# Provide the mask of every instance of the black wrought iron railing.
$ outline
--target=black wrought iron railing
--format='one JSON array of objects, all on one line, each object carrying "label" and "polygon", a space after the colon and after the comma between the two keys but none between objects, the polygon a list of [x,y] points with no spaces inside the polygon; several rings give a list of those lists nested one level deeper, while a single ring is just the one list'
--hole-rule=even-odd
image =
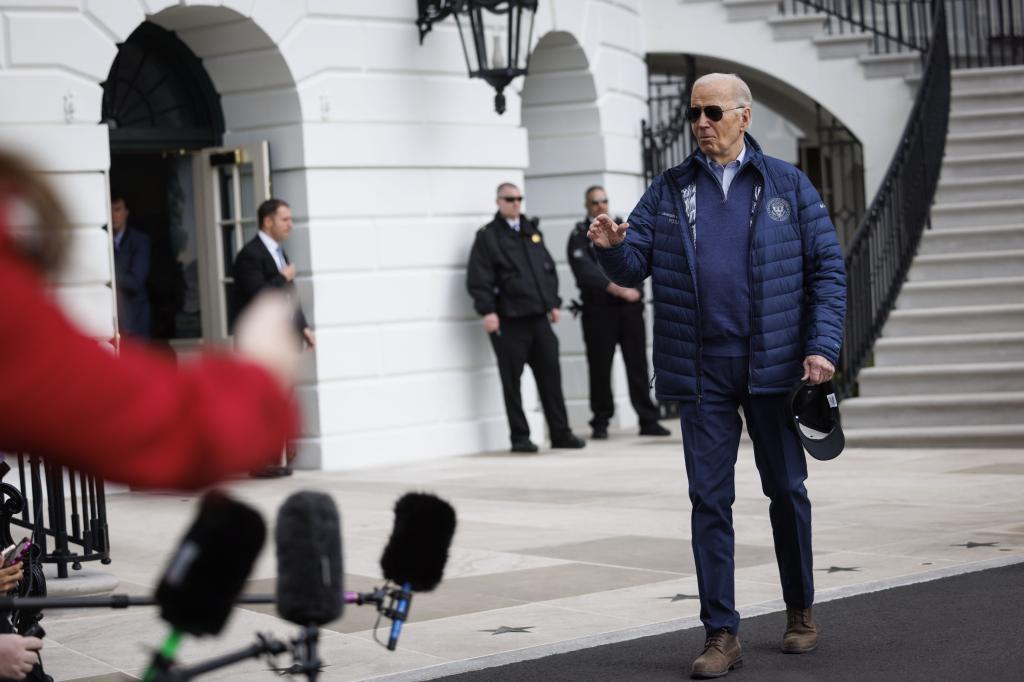
[{"label": "black wrought iron railing", "polygon": [[[36,457],[19,453],[17,460],[17,484],[6,481],[0,483],[0,539],[5,545],[13,543],[12,525],[24,529],[39,550],[41,562],[56,564],[58,578],[68,578],[68,566],[78,570],[85,561],[111,562],[104,485],[102,481],[55,464],[47,463]],[[0,479],[11,469],[5,462],[1,467]]]},{"label": "black wrought iron railing", "polygon": [[694,141],[689,124],[685,119],[685,111],[688,104],[693,83],[696,78],[696,59],[691,55],[684,55],[683,60],[683,73],[660,73],[649,68],[648,85],[648,100],[649,118],[641,122],[646,185],[650,184],[656,175],[681,163],[694,149]]},{"label": "black wrought iron railing", "polygon": [[[863,34],[869,36],[874,54],[926,51],[932,42],[935,0],[779,0],[780,12],[786,15],[822,14],[826,34],[837,35]],[[1024,64],[1024,0],[942,0],[945,9],[947,38],[953,68],[972,68]]]},{"label": "black wrought iron railing", "polygon": [[915,254],[923,231],[930,225],[930,210],[941,170],[950,111],[951,65],[947,32],[945,5],[936,3],[931,33],[934,37],[925,55],[922,67],[922,81],[900,142],[879,190],[847,249],[848,307],[844,346],[836,379],[840,394],[845,397],[855,392],[858,373],[870,361],[873,347],[893,307]]}]

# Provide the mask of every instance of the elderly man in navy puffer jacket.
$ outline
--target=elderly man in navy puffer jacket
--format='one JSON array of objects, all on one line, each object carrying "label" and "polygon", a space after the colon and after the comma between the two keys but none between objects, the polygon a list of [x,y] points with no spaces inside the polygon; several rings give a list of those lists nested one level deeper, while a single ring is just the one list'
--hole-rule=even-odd
[{"label": "elderly man in navy puffer jacket", "polygon": [[785,405],[785,395],[802,377],[819,384],[832,378],[842,342],[846,302],[844,262],[835,230],[824,204],[806,176],[787,162],[763,155],[756,141],[746,132],[751,122],[751,94],[745,83],[733,74],[710,74],[695,81],[687,114],[700,150],[654,180],[626,222],[618,226],[607,214],[596,217],[588,232],[608,278],[621,286],[636,287],[649,275],[653,281],[655,386],[658,399],[680,402],[684,452],[692,510],[692,542],[707,643],[689,671],[696,678],[721,677],[742,663],[734,594],[734,537],[731,508],[735,496],[734,471],[742,425],[738,410],[743,411],[769,509],[787,614],[782,651],[801,654],[815,649],[818,635],[811,608],[813,600],[810,504],[804,482],[807,475],[805,455]]}]

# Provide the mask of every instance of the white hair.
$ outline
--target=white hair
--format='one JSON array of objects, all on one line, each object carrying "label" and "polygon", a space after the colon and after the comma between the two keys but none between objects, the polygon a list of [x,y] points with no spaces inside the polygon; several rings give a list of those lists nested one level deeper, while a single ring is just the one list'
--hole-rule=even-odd
[{"label": "white hair", "polygon": [[749,107],[752,105],[752,97],[750,89],[747,85],[738,75],[730,73],[709,73],[697,79],[693,84],[693,89],[702,84],[720,81],[727,81],[732,85],[734,93],[738,106]]}]

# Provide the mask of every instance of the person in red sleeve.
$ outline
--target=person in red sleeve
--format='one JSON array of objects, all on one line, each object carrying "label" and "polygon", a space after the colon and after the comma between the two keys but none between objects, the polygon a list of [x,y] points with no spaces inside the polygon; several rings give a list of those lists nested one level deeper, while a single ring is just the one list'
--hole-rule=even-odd
[{"label": "person in red sleeve", "polygon": [[[74,328],[49,295],[43,273],[57,271],[67,239],[67,221],[50,188],[19,159],[0,152],[0,439],[0,451],[25,451],[100,478],[144,488],[197,489],[265,465],[279,455],[283,443],[297,432],[298,416],[289,391],[301,352],[290,326],[291,307],[287,300],[270,296],[253,305],[236,327],[237,355],[211,352],[179,368],[170,359],[128,342],[117,357]],[[14,207],[30,209],[34,216],[31,228],[13,224]]]}]

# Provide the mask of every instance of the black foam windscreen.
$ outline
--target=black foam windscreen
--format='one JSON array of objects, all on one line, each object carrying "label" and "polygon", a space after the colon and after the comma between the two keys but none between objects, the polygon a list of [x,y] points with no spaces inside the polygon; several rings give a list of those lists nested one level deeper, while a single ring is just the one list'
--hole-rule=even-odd
[{"label": "black foam windscreen", "polygon": [[343,573],[340,517],[334,501],[326,494],[302,490],[291,495],[279,509],[275,533],[278,575],[277,580],[277,610],[282,618],[300,625],[322,625],[340,618],[343,610]]},{"label": "black foam windscreen", "polygon": [[219,633],[228,619],[235,600],[240,592],[263,545],[266,534],[265,524],[257,511],[214,490],[203,497],[197,517],[181,541],[162,578],[155,595],[161,610],[161,617],[178,630],[199,636]]},{"label": "black foam windscreen", "polygon": [[408,583],[413,591],[430,591],[440,583],[456,525],[456,514],[451,505],[436,496],[424,493],[408,493],[399,499],[395,506],[395,523],[390,539],[381,557],[380,564],[385,578],[401,585]]}]

